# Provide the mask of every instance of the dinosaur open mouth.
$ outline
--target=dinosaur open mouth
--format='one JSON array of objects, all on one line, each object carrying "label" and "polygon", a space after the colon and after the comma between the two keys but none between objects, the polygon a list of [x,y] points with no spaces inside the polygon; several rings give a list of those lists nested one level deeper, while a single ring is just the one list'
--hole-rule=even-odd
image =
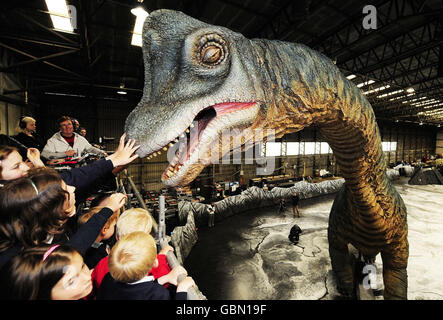
[{"label": "dinosaur open mouth", "polygon": [[169,165],[163,173],[161,179],[163,181],[168,180],[179,172],[182,166],[188,161],[198,145],[205,130],[213,120],[231,113],[247,109],[255,105],[255,102],[240,103],[238,102],[228,102],[210,106],[200,111],[186,130],[166,145],[157,151],[150,154],[147,158],[149,159],[160,154],[162,150],[168,152]]}]

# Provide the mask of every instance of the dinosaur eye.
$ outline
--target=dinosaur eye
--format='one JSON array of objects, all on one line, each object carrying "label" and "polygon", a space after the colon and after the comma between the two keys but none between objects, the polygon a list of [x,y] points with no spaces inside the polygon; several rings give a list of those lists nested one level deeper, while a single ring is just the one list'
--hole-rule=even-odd
[{"label": "dinosaur eye", "polygon": [[198,45],[199,49],[199,62],[204,65],[209,67],[213,67],[219,64],[224,61],[228,53],[227,46],[226,48],[226,43],[222,37],[217,34],[208,34],[200,38]]},{"label": "dinosaur eye", "polygon": [[202,52],[202,62],[203,62],[207,64],[214,64],[220,59],[221,53],[222,55],[221,49],[216,46],[212,46],[205,48]]}]

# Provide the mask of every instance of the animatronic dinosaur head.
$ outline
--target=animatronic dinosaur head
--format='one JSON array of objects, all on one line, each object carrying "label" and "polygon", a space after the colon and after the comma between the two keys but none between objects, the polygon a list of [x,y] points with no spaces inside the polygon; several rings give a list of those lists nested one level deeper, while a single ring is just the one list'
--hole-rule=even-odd
[{"label": "animatronic dinosaur head", "polygon": [[[266,112],[268,107],[266,92],[270,85],[264,83],[261,67],[267,69],[266,63],[245,37],[228,29],[203,23],[180,12],[169,10],[159,10],[151,13],[145,20],[143,31],[143,50],[145,73],[143,98],[126,120],[125,129],[129,138],[137,140],[141,145],[137,152],[141,158],[146,157],[151,158],[167,150],[169,165],[162,175],[162,182],[169,186],[185,185],[192,181],[206,165],[216,162],[223,156],[239,146],[266,138],[274,133]],[[257,136],[257,127],[261,131]],[[223,135],[229,131],[231,135]],[[300,129],[307,125],[300,125]]]}]

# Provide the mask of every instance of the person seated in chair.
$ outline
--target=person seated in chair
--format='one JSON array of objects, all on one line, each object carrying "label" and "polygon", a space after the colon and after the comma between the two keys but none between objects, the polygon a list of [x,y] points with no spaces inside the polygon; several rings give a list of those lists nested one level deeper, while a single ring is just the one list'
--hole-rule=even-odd
[{"label": "person seated in chair", "polygon": [[85,152],[91,153],[93,154],[106,156],[106,152],[94,147],[82,136],[74,132],[74,127],[71,118],[67,116],[63,116],[58,121],[60,127],[60,131],[54,134],[47,142],[42,152],[42,156],[49,159],[57,159],[69,157],[80,156]]},{"label": "person seated in chair", "polygon": [[17,130],[18,134],[12,137],[16,140],[28,148],[36,148],[41,152],[44,146],[44,144],[41,139],[36,133],[36,121],[34,118],[27,116],[20,118]]}]

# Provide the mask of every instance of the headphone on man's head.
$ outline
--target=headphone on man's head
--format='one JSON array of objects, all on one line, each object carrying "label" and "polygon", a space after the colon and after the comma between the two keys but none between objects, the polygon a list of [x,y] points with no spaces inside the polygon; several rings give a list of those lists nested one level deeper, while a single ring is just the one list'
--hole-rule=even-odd
[{"label": "headphone on man's head", "polygon": [[25,117],[26,116],[22,116],[21,118],[20,116],[19,126],[21,129],[25,129],[27,127],[27,123],[23,120]]}]

